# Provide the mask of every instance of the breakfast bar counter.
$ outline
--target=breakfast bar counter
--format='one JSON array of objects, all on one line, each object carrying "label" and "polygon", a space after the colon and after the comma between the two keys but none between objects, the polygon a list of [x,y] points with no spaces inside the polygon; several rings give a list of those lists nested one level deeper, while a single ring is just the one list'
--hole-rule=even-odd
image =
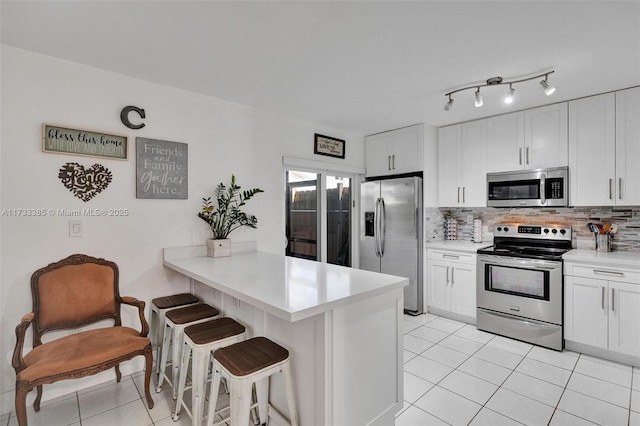
[{"label": "breakfast bar counter", "polygon": [[[290,350],[298,415],[302,425],[340,425],[393,424],[396,414],[403,406],[402,344],[403,289],[409,279],[389,275],[256,251],[235,252],[229,257],[207,258],[205,246],[164,249],[164,266],[190,278],[193,293],[222,310],[223,314],[241,322],[246,326],[249,337],[263,335]],[[288,412],[279,377],[271,386],[273,405],[282,413]]]}]

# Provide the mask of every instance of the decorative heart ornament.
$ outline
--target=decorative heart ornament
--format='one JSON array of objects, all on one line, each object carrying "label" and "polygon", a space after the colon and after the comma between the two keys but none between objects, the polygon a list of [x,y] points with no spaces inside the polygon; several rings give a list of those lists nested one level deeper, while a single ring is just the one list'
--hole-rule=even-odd
[{"label": "decorative heart ornament", "polygon": [[90,168],[86,169],[81,164],[73,162],[64,164],[60,170],[58,176],[62,183],[67,188],[77,197],[86,202],[90,200],[99,193],[106,189],[112,179],[112,173],[106,168],[99,164],[93,164]]}]

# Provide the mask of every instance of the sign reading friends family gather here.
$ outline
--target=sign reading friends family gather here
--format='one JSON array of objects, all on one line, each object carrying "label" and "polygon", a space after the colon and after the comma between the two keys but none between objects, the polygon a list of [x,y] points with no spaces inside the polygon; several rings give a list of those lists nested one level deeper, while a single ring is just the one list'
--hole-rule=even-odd
[{"label": "sign reading friends family gather here", "polygon": [[109,158],[126,160],[128,157],[128,150],[127,137],[97,132],[69,128],[51,125],[47,124],[43,124],[43,151],[57,153]]},{"label": "sign reading friends family gather here", "polygon": [[136,197],[144,199],[188,199],[188,145],[183,143],[136,137]]}]

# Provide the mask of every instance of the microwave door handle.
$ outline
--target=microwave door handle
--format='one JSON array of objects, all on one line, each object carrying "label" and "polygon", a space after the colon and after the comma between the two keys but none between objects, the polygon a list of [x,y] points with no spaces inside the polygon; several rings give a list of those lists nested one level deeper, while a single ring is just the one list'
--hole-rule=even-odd
[{"label": "microwave door handle", "polygon": [[543,172],[540,176],[540,202],[543,206],[546,202],[546,176]]}]

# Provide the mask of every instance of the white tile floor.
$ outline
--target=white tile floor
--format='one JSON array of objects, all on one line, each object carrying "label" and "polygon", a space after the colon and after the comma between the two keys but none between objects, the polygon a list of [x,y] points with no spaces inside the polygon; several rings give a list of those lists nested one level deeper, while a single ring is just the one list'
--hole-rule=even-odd
[{"label": "white tile floor", "polygon": [[640,426],[640,369],[568,351],[558,352],[476,330],[474,326],[427,314],[416,317],[405,316],[404,374],[405,404],[396,419],[396,426],[448,425],[585,425]]},{"label": "white tile floor", "polygon": [[[640,368],[634,368],[567,351],[560,353],[479,331],[473,326],[427,314],[416,317],[405,316],[404,385],[405,406],[396,419],[396,426],[451,425],[497,426],[502,425],[585,425],[640,426]],[[160,393],[151,392],[156,406],[151,410],[147,410],[143,395],[143,373],[123,377],[120,384],[108,383],[45,402],[38,413],[28,408],[29,426],[46,426],[67,425],[98,426],[140,425],[179,426],[190,424],[190,418],[183,413],[177,423],[172,421],[171,414],[174,404],[168,387]],[[0,416],[0,426],[18,425],[14,414]]]}]

